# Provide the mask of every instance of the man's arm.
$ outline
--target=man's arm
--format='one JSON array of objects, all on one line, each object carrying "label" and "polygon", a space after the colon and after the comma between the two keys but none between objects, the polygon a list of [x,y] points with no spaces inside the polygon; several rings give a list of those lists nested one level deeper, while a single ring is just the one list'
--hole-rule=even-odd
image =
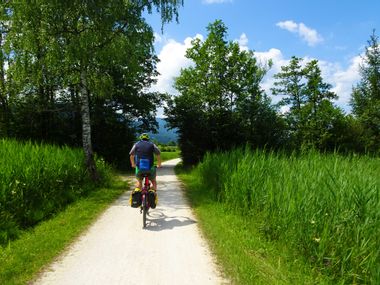
[{"label": "man's arm", "polygon": [[136,144],[134,144],[129,154],[130,154],[130,161],[132,168],[135,168],[136,167],[135,160],[135,154]]},{"label": "man's arm", "polygon": [[160,154],[155,155],[157,156],[157,167],[160,168],[161,166],[161,158]]},{"label": "man's arm", "polygon": [[130,156],[130,161],[132,168],[135,168],[136,167],[135,162],[135,157],[132,153]]},{"label": "man's arm", "polygon": [[158,168],[161,167],[161,160],[160,151],[158,147],[154,144],[153,143],[154,148],[154,152],[157,158],[157,166]]}]

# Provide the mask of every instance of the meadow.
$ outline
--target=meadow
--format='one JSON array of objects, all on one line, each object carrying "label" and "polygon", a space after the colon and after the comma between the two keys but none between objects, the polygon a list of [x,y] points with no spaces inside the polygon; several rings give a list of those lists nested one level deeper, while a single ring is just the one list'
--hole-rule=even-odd
[{"label": "meadow", "polygon": [[161,151],[161,160],[162,162],[173,159],[181,157],[180,156],[180,152],[177,150],[173,150],[175,151]]},{"label": "meadow", "polygon": [[333,284],[379,284],[380,276],[380,159],[367,156],[343,156],[336,154],[322,154],[312,151],[308,151],[301,154],[285,154],[242,149],[229,152],[207,155],[203,160],[192,172],[190,181],[200,180],[198,187],[207,192],[213,203],[223,205],[226,215],[232,214],[240,216],[244,221],[255,220],[255,228],[261,237],[270,242],[284,244],[309,264],[315,272],[331,279]]},{"label": "meadow", "polygon": [[[59,147],[48,145],[41,145],[28,142],[20,142],[2,139],[0,143],[0,245],[18,236],[20,231],[36,224],[61,210],[68,204],[87,194],[91,190],[99,186],[94,184],[90,179],[84,164],[84,153],[79,149],[72,149],[68,147]],[[104,161],[97,159],[97,166],[104,183],[110,179],[111,171]]]}]

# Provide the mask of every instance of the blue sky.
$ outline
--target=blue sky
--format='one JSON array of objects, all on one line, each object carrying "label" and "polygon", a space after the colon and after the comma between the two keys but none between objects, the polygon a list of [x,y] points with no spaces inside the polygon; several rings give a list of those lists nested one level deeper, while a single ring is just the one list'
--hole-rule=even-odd
[{"label": "blue sky", "polygon": [[[152,26],[156,34],[156,51],[161,61],[158,65],[158,70],[161,74],[156,85],[153,89],[164,92],[175,93],[172,87],[173,77],[178,76],[181,68],[187,66],[192,63],[184,57],[184,53],[190,46],[191,39],[196,37],[207,38],[207,25],[217,19],[221,19],[228,28],[228,40],[238,41],[243,49],[253,50],[258,58],[263,61],[272,59],[275,64],[264,80],[262,86],[268,92],[273,83],[273,74],[278,72],[281,66],[287,64],[291,56],[303,57],[306,61],[318,58],[325,81],[331,83],[339,98],[335,103],[346,111],[350,110],[348,103],[352,87],[359,79],[358,67],[365,47],[373,29],[377,29],[375,34],[380,35],[380,0],[340,0],[267,0],[263,1],[253,0],[185,0],[184,7],[180,8],[179,23],[169,23],[164,26],[164,33],[161,33],[161,24],[159,15],[155,14],[147,16],[147,20]],[[274,103],[281,98],[273,98]]]}]

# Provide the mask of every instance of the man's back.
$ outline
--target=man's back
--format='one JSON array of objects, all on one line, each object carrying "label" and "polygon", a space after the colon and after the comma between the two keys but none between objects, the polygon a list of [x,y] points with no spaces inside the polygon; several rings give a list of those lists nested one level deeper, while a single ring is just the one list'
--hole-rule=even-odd
[{"label": "man's back", "polygon": [[133,154],[135,157],[135,161],[137,166],[139,167],[140,165],[140,160],[143,159],[148,159],[150,163],[150,167],[154,166],[153,165],[154,159],[154,154],[158,155],[161,153],[160,152],[157,146],[153,143],[147,140],[139,140],[133,147],[130,154]]}]

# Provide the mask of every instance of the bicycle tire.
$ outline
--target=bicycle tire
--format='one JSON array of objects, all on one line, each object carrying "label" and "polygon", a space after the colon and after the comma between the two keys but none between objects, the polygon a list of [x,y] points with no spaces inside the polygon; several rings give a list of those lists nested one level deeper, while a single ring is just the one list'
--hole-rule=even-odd
[{"label": "bicycle tire", "polygon": [[147,210],[146,201],[146,197],[144,194],[143,203],[143,228],[147,227],[146,226],[146,222]]}]

